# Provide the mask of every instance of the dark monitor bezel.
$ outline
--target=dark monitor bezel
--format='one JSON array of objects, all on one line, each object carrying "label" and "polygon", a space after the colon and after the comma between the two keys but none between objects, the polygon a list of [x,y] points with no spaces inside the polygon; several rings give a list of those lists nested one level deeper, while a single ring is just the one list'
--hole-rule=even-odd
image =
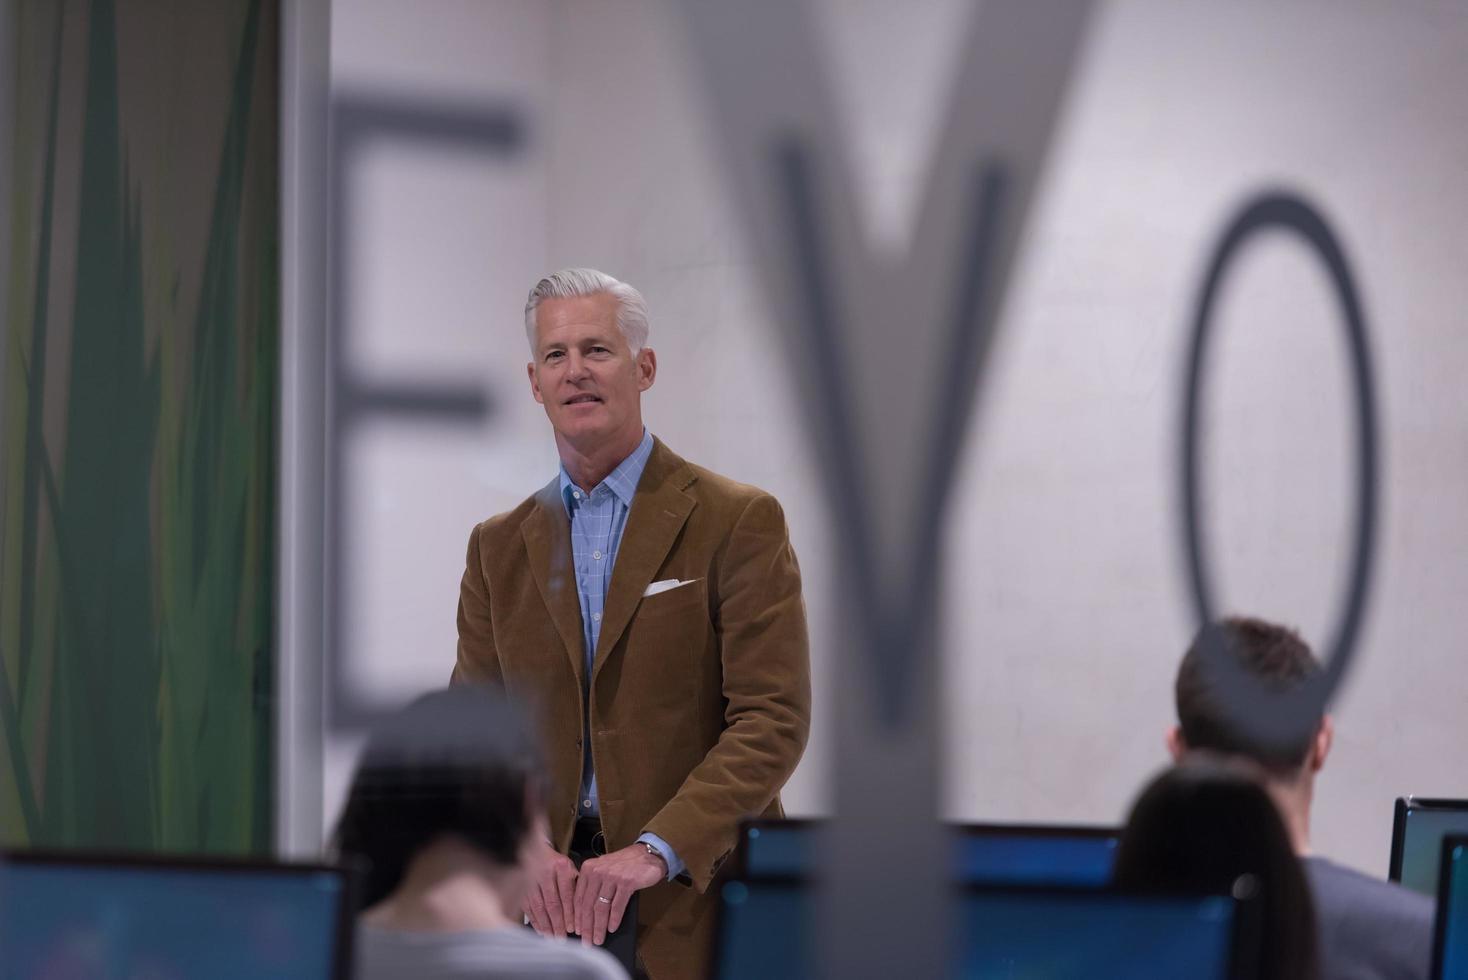
[{"label": "dark monitor bezel", "polygon": [[1449,897],[1451,893],[1450,871],[1452,850],[1460,846],[1468,847],[1468,834],[1448,834],[1443,838],[1439,860],[1439,870],[1431,971],[1429,977],[1441,980],[1445,966],[1447,932],[1449,920]]},{"label": "dark monitor bezel", "polygon": [[[974,823],[944,823],[945,830],[966,837],[1065,837],[1089,839],[1120,839],[1121,827],[1084,824],[1053,824],[995,823],[978,822]],[[817,818],[758,818],[741,821],[732,869],[733,876],[739,880],[748,876],[747,855],[747,843],[749,830],[780,829],[809,830],[827,826],[831,821]],[[772,876],[760,875],[765,879]]]},{"label": "dark monitor bezel", "polygon": [[1400,884],[1404,856],[1406,825],[1409,810],[1448,810],[1468,813],[1468,799],[1432,798],[1410,796],[1398,797],[1394,804],[1393,828],[1388,873],[1388,880]]},{"label": "dark monitor bezel", "polygon": [[32,865],[86,869],[141,869],[166,872],[221,872],[246,871],[296,877],[330,874],[340,879],[342,885],[337,894],[336,922],[333,931],[333,957],[332,980],[351,980],[358,879],[356,870],[346,865],[296,862],[281,862],[267,859],[213,855],[146,854],[100,850],[0,849],[0,865]]},{"label": "dark monitor bezel", "polygon": [[[1227,974],[1232,980],[1251,980],[1257,973],[1258,947],[1262,926],[1260,904],[1254,896],[1220,895],[1209,892],[1141,892],[1108,886],[1098,887],[1066,885],[999,884],[970,882],[952,885],[953,896],[974,894],[1023,895],[1092,899],[1099,895],[1113,895],[1137,898],[1170,898],[1198,900],[1213,897],[1225,898],[1233,904],[1235,911],[1229,947]],[[807,888],[817,883],[810,875],[758,874],[751,878],[729,879],[716,882],[716,906],[714,910],[714,937],[710,947],[710,957],[705,975],[713,980],[717,980],[725,942],[723,887],[748,881],[786,887]]]}]

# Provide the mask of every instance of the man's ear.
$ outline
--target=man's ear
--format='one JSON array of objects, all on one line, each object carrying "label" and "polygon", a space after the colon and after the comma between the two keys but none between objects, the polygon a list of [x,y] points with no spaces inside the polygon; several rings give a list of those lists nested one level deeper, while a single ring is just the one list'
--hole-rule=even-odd
[{"label": "man's ear", "polygon": [[1188,747],[1183,737],[1180,726],[1172,725],[1166,731],[1165,740],[1168,751],[1174,763],[1180,763],[1187,752]]},{"label": "man's ear", "polygon": [[532,362],[527,362],[527,373],[533,397],[537,403],[544,404],[544,399],[538,381],[536,373],[536,365]]},{"label": "man's ear", "polygon": [[1322,717],[1321,724],[1313,739],[1308,762],[1311,772],[1318,772],[1323,768],[1333,743],[1333,719],[1331,715],[1327,714]]},{"label": "man's ear", "polygon": [[657,367],[657,361],[655,351],[651,348],[645,347],[636,354],[636,363],[638,375],[638,385],[639,391],[646,391],[654,384]]}]

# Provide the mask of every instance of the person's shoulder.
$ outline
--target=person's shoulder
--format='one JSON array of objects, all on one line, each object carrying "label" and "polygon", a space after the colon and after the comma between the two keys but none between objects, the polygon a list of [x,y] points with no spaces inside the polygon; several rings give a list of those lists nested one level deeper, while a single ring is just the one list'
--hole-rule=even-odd
[{"label": "person's shoulder", "polygon": [[696,495],[712,498],[741,510],[758,501],[766,501],[779,506],[773,494],[757,486],[741,482],[694,463],[687,463],[688,467],[695,478],[689,489]]},{"label": "person's shoulder", "polygon": [[626,974],[613,956],[603,949],[584,945],[577,939],[554,939],[543,937],[528,929],[505,929],[494,932],[491,937],[501,961],[514,967],[514,971],[505,975],[572,980],[625,980]]},{"label": "person's shoulder", "polygon": [[470,932],[430,934],[398,932],[367,927],[359,929],[359,956],[364,957],[363,968],[377,967],[372,976],[398,977],[396,966],[414,964],[423,974],[437,977],[524,978],[531,980],[626,980],[626,973],[612,956],[602,949],[588,948],[575,941],[547,939],[525,929],[512,928]]},{"label": "person's shoulder", "polygon": [[761,540],[785,540],[789,534],[784,510],[775,496],[762,488],[738,481],[696,464],[688,463],[688,468],[695,477],[685,492],[692,495],[703,512],[703,521],[721,536],[752,536]]},{"label": "person's shoulder", "polygon": [[756,502],[766,502],[776,508],[780,505],[771,493],[757,486],[739,481],[682,457],[658,440],[657,447],[662,456],[662,463],[673,476],[680,477],[680,489],[699,500],[740,513]]},{"label": "person's shoulder", "polygon": [[543,937],[527,929],[500,930],[493,935],[506,961],[514,961],[517,976],[571,980],[625,980],[626,974],[615,958],[604,949],[586,946],[574,939],[554,939]]},{"label": "person's shoulder", "polygon": [[1322,857],[1305,857],[1305,868],[1313,885],[1320,891],[1351,899],[1354,904],[1363,904],[1415,918],[1433,918],[1433,899],[1392,882],[1380,879]]},{"label": "person's shoulder", "polygon": [[[627,973],[614,957],[603,948],[583,946],[575,939],[559,940],[545,939],[545,943],[555,947],[565,966],[568,980],[573,977],[577,980],[626,980]],[[534,936],[537,940],[543,937]]]},{"label": "person's shoulder", "polygon": [[473,530],[473,537],[483,541],[494,541],[509,535],[517,535],[521,526],[536,510],[554,499],[554,486],[550,485],[540,490],[524,499],[512,509],[496,514],[478,523]]},{"label": "person's shoulder", "polygon": [[1424,977],[1429,969],[1435,910],[1435,901],[1402,886],[1370,876],[1319,857],[1304,860],[1320,929],[1323,977]]}]

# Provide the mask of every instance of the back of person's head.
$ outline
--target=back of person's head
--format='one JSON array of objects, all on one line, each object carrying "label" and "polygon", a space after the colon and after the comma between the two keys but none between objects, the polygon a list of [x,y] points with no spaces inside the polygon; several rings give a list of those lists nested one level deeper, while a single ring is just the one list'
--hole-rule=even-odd
[{"label": "back of person's head", "polygon": [[1237,762],[1200,754],[1158,776],[1146,787],[1134,805],[1118,845],[1114,876],[1116,886],[1130,891],[1231,894],[1242,876],[1252,876],[1262,919],[1259,978],[1305,980],[1318,976],[1317,936],[1313,904],[1305,875],[1273,800],[1247,767]]},{"label": "back of person's head", "polygon": [[422,696],[375,728],[359,760],[334,840],[341,856],[366,862],[367,876],[361,906],[372,906],[396,889],[416,854],[448,835],[468,843],[496,864],[507,868],[517,866],[522,848],[532,833],[541,810],[539,757],[527,718],[496,689],[473,685],[461,685]]},{"label": "back of person's head", "polygon": [[[1294,630],[1256,618],[1232,617],[1199,631],[1180,664],[1175,685],[1175,698],[1181,738],[1188,750],[1203,750],[1247,758],[1275,775],[1298,771],[1310,757],[1314,739],[1310,735],[1296,743],[1283,746],[1262,742],[1230,711],[1218,694],[1216,679],[1203,658],[1204,630],[1212,629],[1227,656],[1234,658],[1247,672],[1270,689],[1281,691],[1295,688],[1322,669],[1308,646]],[[1320,729],[1323,717],[1310,726],[1312,734]]]}]

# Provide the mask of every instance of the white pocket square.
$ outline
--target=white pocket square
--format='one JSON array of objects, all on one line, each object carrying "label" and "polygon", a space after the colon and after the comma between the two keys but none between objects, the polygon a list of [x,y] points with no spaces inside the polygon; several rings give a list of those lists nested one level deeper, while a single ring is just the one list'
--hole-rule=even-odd
[{"label": "white pocket square", "polygon": [[656,595],[685,585],[692,584],[699,580],[680,580],[675,578],[653,582],[646,589],[643,594],[644,598]]}]

